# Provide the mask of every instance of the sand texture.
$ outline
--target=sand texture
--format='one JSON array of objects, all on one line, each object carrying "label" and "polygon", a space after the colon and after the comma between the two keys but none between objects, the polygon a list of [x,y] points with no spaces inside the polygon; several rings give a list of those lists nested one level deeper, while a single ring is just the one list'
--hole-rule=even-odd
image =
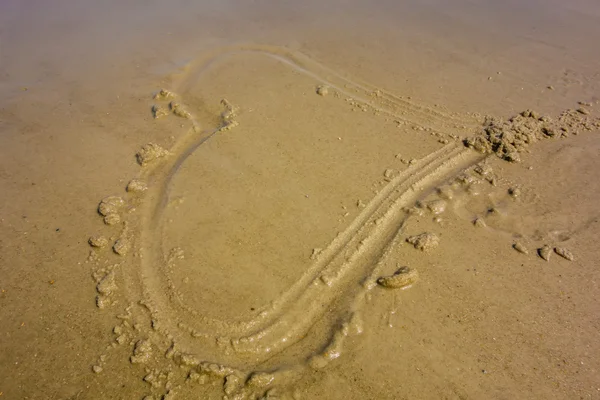
[{"label": "sand texture", "polygon": [[411,4],[383,2],[228,3],[213,1],[140,4],[65,2],[52,6],[8,1],[0,5],[0,131],[0,199],[0,400],[9,399],[492,399],[592,399],[600,397],[599,279],[600,111],[600,59],[595,38],[600,37],[600,6],[588,1],[466,2],[435,1]]}]

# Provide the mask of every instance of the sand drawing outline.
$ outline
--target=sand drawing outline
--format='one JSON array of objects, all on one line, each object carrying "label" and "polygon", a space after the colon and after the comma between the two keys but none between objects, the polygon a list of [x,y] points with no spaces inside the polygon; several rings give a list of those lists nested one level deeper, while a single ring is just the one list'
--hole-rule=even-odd
[{"label": "sand drawing outline", "polygon": [[[262,365],[275,355],[301,340],[340,293],[361,286],[354,298],[359,299],[372,287],[375,280],[370,278],[379,259],[396,237],[406,218],[405,209],[433,188],[482,159],[482,155],[464,147],[461,143],[453,142],[417,161],[406,170],[395,177],[371,200],[353,222],[320,252],[300,278],[277,299],[258,310],[252,316],[228,321],[213,319],[202,315],[181,301],[168,278],[169,261],[162,243],[163,220],[162,213],[168,201],[169,185],[181,165],[198,147],[222,131],[223,125],[208,131],[201,131],[199,123],[192,118],[193,128],[170,148],[171,156],[164,158],[144,171],[148,184],[138,228],[140,232],[140,278],[144,286],[143,303],[151,312],[155,329],[161,331],[177,343],[179,348],[200,358],[242,369]],[[454,121],[457,126],[475,123],[430,109],[362,84],[356,84],[301,54],[270,46],[239,46],[220,50],[210,56],[192,62],[176,88],[184,86],[217,61],[234,54],[251,52],[272,58],[383,114],[411,123],[420,123],[418,119],[434,122]],[[341,337],[361,330],[358,300],[345,309],[346,320],[340,323],[331,345],[338,345]],[[334,358],[340,353],[326,347],[320,355],[311,350],[313,365],[324,364],[327,357]]]}]

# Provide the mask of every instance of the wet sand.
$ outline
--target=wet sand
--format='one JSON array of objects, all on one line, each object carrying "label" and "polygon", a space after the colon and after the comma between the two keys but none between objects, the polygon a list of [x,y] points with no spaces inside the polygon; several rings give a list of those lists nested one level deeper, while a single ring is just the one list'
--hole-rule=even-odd
[{"label": "wet sand", "polygon": [[553,398],[595,398],[599,396],[598,251],[599,77],[600,8],[591,1],[559,2],[431,2],[397,5],[392,2],[274,5],[267,1],[241,4],[216,2],[155,4],[4,2],[0,7],[0,124],[2,131],[0,232],[0,397],[8,399],[174,399]]}]

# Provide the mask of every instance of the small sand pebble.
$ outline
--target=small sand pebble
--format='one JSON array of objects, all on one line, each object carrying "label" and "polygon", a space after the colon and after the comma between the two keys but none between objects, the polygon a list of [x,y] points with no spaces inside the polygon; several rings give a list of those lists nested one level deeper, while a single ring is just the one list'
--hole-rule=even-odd
[{"label": "small sand pebble", "polygon": [[151,343],[147,340],[142,339],[137,341],[133,351],[133,355],[130,358],[130,362],[133,364],[144,363],[148,362],[152,354],[152,347]]},{"label": "small sand pebble", "polygon": [[99,236],[93,236],[88,239],[88,242],[90,246],[100,248],[105,247],[108,243],[108,239],[107,239],[103,236],[97,235]]},{"label": "small sand pebble", "polygon": [[574,256],[573,255],[568,249],[560,247],[555,247],[554,249],[555,253],[564,258],[570,261],[572,261],[574,260]]},{"label": "small sand pebble", "polygon": [[124,206],[125,202],[121,197],[115,196],[110,196],[101,200],[98,206],[98,212],[103,216],[113,213],[117,212]]},{"label": "small sand pebble", "polygon": [[93,372],[97,374],[101,373],[103,370],[103,368],[102,367],[98,365],[94,365],[92,368]]},{"label": "small sand pebble", "polygon": [[529,252],[527,248],[521,243],[519,242],[515,242],[512,247],[517,251],[523,254],[529,254]]},{"label": "small sand pebble", "polygon": [[111,214],[107,214],[104,218],[104,223],[107,225],[113,225],[117,224],[121,222],[121,218],[120,218],[119,214],[115,213],[109,213]]},{"label": "small sand pebble", "polygon": [[377,281],[378,284],[384,287],[394,289],[405,288],[411,285],[417,281],[419,277],[417,270],[406,267],[402,267],[392,275],[383,277],[380,277]]},{"label": "small sand pebble", "polygon": [[142,167],[153,161],[157,159],[165,156],[169,154],[169,152],[158,145],[154,143],[148,143],[141,148],[136,154],[137,161]]},{"label": "small sand pebble", "polygon": [[546,261],[549,261],[552,250],[551,246],[545,245],[544,246],[538,249],[538,255],[543,259]]},{"label": "small sand pebble", "polygon": [[[176,397],[176,392],[173,390],[168,390],[166,394],[164,395],[163,396],[161,400],[174,400]],[[168,380],[167,383],[168,385]]]},{"label": "small sand pebble", "polygon": [[109,305],[110,305],[110,302],[108,297],[103,295],[98,295],[96,298],[96,304],[99,309],[103,309]]},{"label": "small sand pebble", "polygon": [[156,119],[159,119],[163,117],[168,116],[170,113],[168,109],[162,106],[158,105],[153,105],[152,110],[153,117]]},{"label": "small sand pebble", "polygon": [[446,201],[439,199],[435,200],[433,200],[427,203],[427,209],[432,213],[436,215],[443,213],[445,210],[447,205]]},{"label": "small sand pebble", "polygon": [[185,107],[179,103],[175,102],[170,102],[169,106],[174,115],[184,118],[189,119],[191,118],[191,113],[185,109]]},{"label": "small sand pebble", "polygon": [[137,179],[132,179],[128,184],[126,188],[127,193],[128,192],[132,192],[136,193],[141,192],[147,190],[147,186],[145,182],[141,180]]},{"label": "small sand pebble", "polygon": [[316,92],[317,94],[321,96],[325,96],[328,95],[329,91],[329,87],[325,85],[321,85],[317,87]]},{"label": "small sand pebble", "polygon": [[156,100],[169,100],[174,98],[175,96],[175,94],[174,93],[170,91],[165,89],[161,89],[153,98]]},{"label": "small sand pebble", "polygon": [[478,217],[473,220],[473,224],[475,227],[482,228],[486,227],[487,225],[483,219]]},{"label": "small sand pebble", "polygon": [[247,380],[246,385],[253,388],[263,388],[267,387],[275,380],[275,376],[273,374],[265,372],[253,372]]},{"label": "small sand pebble", "polygon": [[116,241],[113,246],[113,251],[117,254],[122,256],[126,255],[129,250],[130,246],[130,244],[128,240],[124,238],[121,238]]},{"label": "small sand pebble", "polygon": [[427,251],[438,246],[440,240],[438,236],[433,233],[426,232],[415,236],[407,237],[406,241],[411,244],[417,249],[423,251]]},{"label": "small sand pebble", "polygon": [[310,258],[312,260],[313,260],[317,259],[319,255],[320,255],[323,250],[322,248],[314,248],[312,251]]},{"label": "small sand pebble", "polygon": [[242,378],[241,378],[236,374],[231,374],[226,376],[224,381],[223,390],[224,391],[226,395],[230,396],[231,395],[238,390],[243,383]]},{"label": "small sand pebble", "polygon": [[521,194],[521,189],[517,187],[513,187],[515,188],[509,188],[508,191],[509,195],[515,198],[520,196]]},{"label": "small sand pebble", "polygon": [[99,281],[96,287],[98,293],[105,296],[109,296],[118,289],[116,283],[115,276],[114,272],[110,272]]},{"label": "small sand pebble", "polygon": [[589,110],[586,109],[582,107],[581,107],[577,109],[578,112],[584,115],[588,115],[590,114]]}]

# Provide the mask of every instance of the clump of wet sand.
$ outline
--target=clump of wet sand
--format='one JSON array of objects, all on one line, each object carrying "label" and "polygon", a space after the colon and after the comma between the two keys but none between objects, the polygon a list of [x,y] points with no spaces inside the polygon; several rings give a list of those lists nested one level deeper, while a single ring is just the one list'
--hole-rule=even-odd
[{"label": "clump of wet sand", "polygon": [[153,143],[148,143],[141,148],[136,154],[137,162],[142,166],[144,166],[159,158],[163,157],[169,154],[169,152],[157,144]]},{"label": "clump of wet sand", "polygon": [[600,126],[599,121],[588,117],[589,113],[586,108],[584,112],[577,110],[566,110],[556,120],[546,116],[540,116],[537,112],[529,110],[524,111],[508,120],[492,117],[486,119],[482,131],[474,136],[464,140],[464,145],[484,154],[493,154],[505,160],[512,162],[521,162],[520,154],[528,149],[531,144],[544,139],[566,137],[572,134],[576,135],[582,131],[590,131]]},{"label": "clump of wet sand", "polygon": [[418,280],[419,276],[417,270],[406,267],[402,267],[392,275],[388,276],[380,277],[376,282],[383,287],[392,289],[405,288],[409,287]]},{"label": "clump of wet sand", "polygon": [[427,251],[432,249],[438,246],[440,241],[439,236],[433,233],[427,232],[414,236],[409,237],[405,240],[411,244],[417,249],[423,251]]}]

